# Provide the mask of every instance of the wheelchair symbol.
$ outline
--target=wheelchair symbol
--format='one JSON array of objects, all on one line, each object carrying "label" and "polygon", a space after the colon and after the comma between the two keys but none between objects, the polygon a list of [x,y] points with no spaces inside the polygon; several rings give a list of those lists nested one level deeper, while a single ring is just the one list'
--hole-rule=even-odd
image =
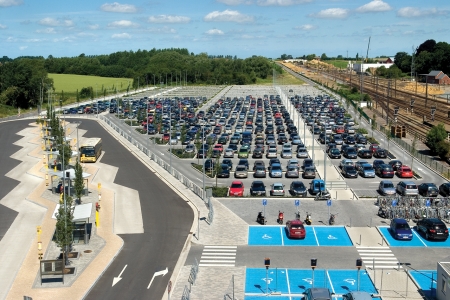
[{"label": "wheelchair symbol", "polygon": [[266,234],[265,234],[261,237],[264,239],[271,239],[271,237]]},{"label": "wheelchair symbol", "polygon": [[352,285],[356,284],[355,283],[355,279],[345,279],[342,281],[344,281],[351,284]]}]

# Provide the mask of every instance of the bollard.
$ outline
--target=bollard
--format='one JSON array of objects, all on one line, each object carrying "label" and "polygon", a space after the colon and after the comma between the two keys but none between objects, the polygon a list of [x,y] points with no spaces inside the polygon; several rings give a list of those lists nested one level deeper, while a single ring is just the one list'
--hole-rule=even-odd
[{"label": "bollard", "polygon": [[359,244],[361,246],[362,235],[360,233],[360,237]]},{"label": "bollard", "polygon": [[408,294],[408,280],[409,282],[408,270],[406,270],[406,298]]}]

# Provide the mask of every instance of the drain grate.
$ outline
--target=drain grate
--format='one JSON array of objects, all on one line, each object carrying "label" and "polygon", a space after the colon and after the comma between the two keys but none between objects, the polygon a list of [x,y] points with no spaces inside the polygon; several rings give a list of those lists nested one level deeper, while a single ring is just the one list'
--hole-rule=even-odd
[{"label": "drain grate", "polygon": [[93,251],[91,250],[85,250],[84,253],[91,253]]}]

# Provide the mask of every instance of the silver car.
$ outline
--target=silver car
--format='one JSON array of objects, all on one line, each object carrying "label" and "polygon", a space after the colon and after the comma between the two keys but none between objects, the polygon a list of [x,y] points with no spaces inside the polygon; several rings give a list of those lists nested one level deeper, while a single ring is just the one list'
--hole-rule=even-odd
[{"label": "silver car", "polygon": [[248,177],[248,173],[247,168],[245,165],[238,165],[235,170],[235,178],[246,178]]},{"label": "silver car", "polygon": [[230,148],[227,148],[224,152],[224,158],[234,158],[234,150]]},{"label": "silver car", "polygon": [[299,178],[299,168],[294,166],[289,166],[287,169],[286,173],[285,174],[286,178]]},{"label": "silver car", "polygon": [[367,163],[362,165],[359,170],[360,175],[365,178],[375,178],[375,171],[372,165]]},{"label": "silver car", "polygon": [[272,148],[273,149],[270,149],[267,151],[266,158],[277,158],[277,150]]},{"label": "silver car", "polygon": [[195,148],[193,144],[188,144],[187,146],[186,144],[185,151],[187,153],[193,153],[195,149]]},{"label": "silver car", "polygon": [[284,149],[282,152],[281,157],[284,158],[292,158],[292,151],[288,149]]},{"label": "silver car", "polygon": [[381,194],[384,195],[394,195],[396,194],[396,190],[392,181],[386,180],[381,180],[378,189]]},{"label": "silver car", "polygon": [[414,181],[400,181],[397,185],[396,189],[399,194],[404,196],[407,195],[412,195],[417,196],[418,194],[418,188]]},{"label": "silver car", "polygon": [[309,156],[306,148],[299,148],[297,151],[297,158],[308,158]]},{"label": "silver car", "polygon": [[273,196],[283,196],[285,195],[284,186],[282,183],[275,183],[271,185],[270,195]]}]

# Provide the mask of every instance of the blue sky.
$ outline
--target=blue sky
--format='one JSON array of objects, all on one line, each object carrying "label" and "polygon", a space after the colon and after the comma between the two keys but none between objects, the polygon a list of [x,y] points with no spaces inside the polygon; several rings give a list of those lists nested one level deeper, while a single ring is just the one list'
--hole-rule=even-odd
[{"label": "blue sky", "polygon": [[24,55],[49,57],[77,56],[83,52],[87,55],[106,54],[118,51],[172,47],[185,48],[196,54],[203,52],[213,55],[236,55],[241,58],[257,55],[275,58],[283,54],[298,56],[310,54],[334,56],[341,55],[346,56],[365,55],[369,36],[371,40],[369,56],[394,55],[400,51],[412,52],[412,46],[416,47],[428,39],[450,42],[450,1],[446,0],[307,0],[198,0],[194,1],[168,0],[122,0],[118,2],[93,0],[68,1],[62,0],[0,0],[0,54],[13,58]]}]

